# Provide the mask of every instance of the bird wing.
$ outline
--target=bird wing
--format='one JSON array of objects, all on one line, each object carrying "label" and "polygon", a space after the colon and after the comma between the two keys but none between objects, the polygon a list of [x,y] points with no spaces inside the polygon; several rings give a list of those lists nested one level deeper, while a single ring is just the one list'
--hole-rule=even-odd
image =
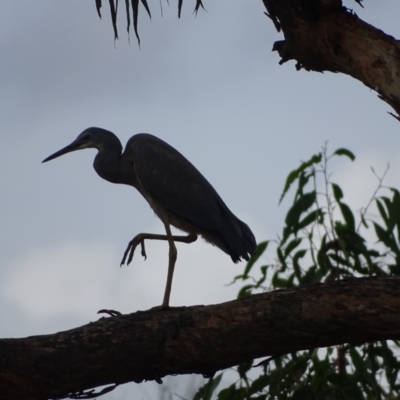
[{"label": "bird wing", "polygon": [[134,164],[136,177],[149,197],[159,206],[171,213],[176,217],[204,230],[209,231],[215,231],[224,226],[224,214],[228,213],[233,215],[215,190],[202,174],[181,154],[171,146],[154,136],[147,134],[140,134],[134,136],[127,145],[127,149],[131,154]]}]

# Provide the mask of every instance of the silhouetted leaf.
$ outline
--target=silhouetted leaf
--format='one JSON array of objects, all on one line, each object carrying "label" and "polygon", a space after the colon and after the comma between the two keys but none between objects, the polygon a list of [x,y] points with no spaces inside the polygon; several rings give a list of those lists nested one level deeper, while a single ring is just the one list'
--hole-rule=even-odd
[{"label": "silhouetted leaf", "polygon": [[[137,39],[139,47],[140,47],[140,38],[138,32],[138,25],[139,5],[139,0],[131,0],[132,13],[133,19],[133,23],[135,35]],[[150,17],[151,19],[150,11],[147,4],[146,0],[141,0]],[[128,32],[129,34],[129,30],[128,28]]]},{"label": "silhouetted leaf", "polygon": [[341,187],[336,184],[333,183],[331,184],[332,188],[334,197],[337,202],[340,202],[343,197],[343,193]]},{"label": "silhouetted leaf", "polygon": [[262,266],[260,269],[262,275],[260,279],[257,281],[256,286],[257,287],[258,287],[266,280],[267,274],[267,270],[269,266],[268,265],[266,266]]},{"label": "silhouetted leaf", "polygon": [[331,260],[335,262],[334,267],[340,266],[340,265],[349,267],[350,269],[352,266],[352,265],[349,259],[341,256],[337,253],[329,253],[329,255],[328,255]]},{"label": "silhouetted leaf", "polygon": [[340,202],[339,205],[341,212],[346,224],[347,229],[352,230],[350,231],[355,231],[355,221],[354,216],[351,210],[347,205],[347,204]]},{"label": "silhouetted leaf", "polygon": [[240,377],[243,378],[245,376],[246,372],[250,370],[251,369],[253,364],[253,360],[249,360],[249,361],[242,363],[238,365],[237,370],[239,374]]},{"label": "silhouetted leaf", "polygon": [[299,176],[298,179],[298,187],[295,196],[294,195],[295,199],[299,196],[302,196],[304,191],[305,186],[306,186],[309,181],[309,179],[313,176],[313,172],[309,173],[307,173],[304,171],[302,171]]},{"label": "silhouetted leaf", "polygon": [[393,212],[390,217],[391,219],[395,220],[395,224],[397,227],[397,237],[399,241],[400,239],[400,194],[398,190],[393,188],[391,188],[391,189],[393,193]]},{"label": "silhouetted leaf", "polygon": [[299,177],[301,173],[312,165],[320,163],[322,159],[322,155],[323,154],[319,153],[310,158],[308,161],[304,162],[295,170],[289,173],[288,177],[287,177],[283,191],[280,198],[279,202],[280,204],[285,195],[294,181],[299,178]]},{"label": "silhouetted leaf", "polygon": [[390,232],[393,230],[397,223],[398,218],[400,213],[400,205],[397,203],[398,199],[396,199],[396,194],[397,193],[393,192],[393,198],[391,199],[385,196],[381,197],[383,201],[385,204],[388,214],[388,218],[387,227]]},{"label": "silhouetted leaf", "polygon": [[211,400],[213,394],[215,390],[218,386],[222,378],[223,374],[221,373],[215,377],[209,379],[209,381],[198,390],[193,399],[194,400]]},{"label": "silhouetted leaf", "polygon": [[219,392],[217,399],[220,400],[243,400],[245,397],[245,389],[241,388],[236,388],[235,383],[227,388]]},{"label": "silhouetted leaf", "polygon": [[301,214],[305,212],[312,206],[315,201],[316,197],[316,192],[315,191],[306,193],[302,196],[297,199],[297,200],[289,210],[285,219],[285,222],[288,227],[293,229],[297,232],[297,227]]},{"label": "silhouetted leaf", "polygon": [[250,259],[247,264],[244,271],[243,278],[243,280],[247,278],[250,271],[254,265],[268,247],[269,241],[264,241],[257,244],[256,250],[254,254]]},{"label": "silhouetted leaf", "polygon": [[283,288],[287,287],[288,280],[279,277],[279,273],[277,272],[273,275],[271,283],[274,288]]},{"label": "silhouetted leaf", "polygon": [[355,156],[350,150],[343,148],[338,148],[333,154],[342,156],[346,156],[352,161],[354,161],[356,157]]},{"label": "silhouetted leaf", "polygon": [[[112,24],[114,32],[114,40],[116,40],[118,39],[117,20],[117,9],[114,3],[114,0],[109,0],[110,10],[111,17],[112,21]],[[118,0],[117,1],[117,6],[118,4]]]},{"label": "silhouetted leaf", "polygon": [[261,391],[269,384],[270,380],[270,376],[268,374],[266,375],[262,375],[255,379],[252,383],[250,388],[252,393],[256,393]]},{"label": "silhouetted leaf", "polygon": [[237,296],[238,299],[240,299],[248,297],[252,295],[252,289],[254,289],[255,285],[244,285],[240,290]]},{"label": "silhouetted leaf", "polygon": [[284,250],[284,254],[285,260],[289,254],[301,243],[302,239],[296,239],[298,238],[294,239],[288,243]]},{"label": "silhouetted leaf", "polygon": [[320,209],[318,209],[311,212],[302,220],[298,223],[297,230],[301,230],[308,226],[309,225],[317,221],[318,221],[319,217],[321,216],[322,212]]},{"label": "silhouetted leaf", "polygon": [[99,18],[101,18],[101,12],[100,10],[102,6],[102,0],[95,0],[96,8]]},{"label": "silhouetted leaf", "polygon": [[379,212],[387,227],[389,224],[389,219],[385,209],[382,203],[379,199],[376,199],[376,204]]},{"label": "silhouetted leaf", "polygon": [[196,0],[196,4],[195,7],[194,12],[197,16],[198,10],[199,12],[200,7],[204,9],[202,10],[205,10],[205,8],[201,0]]},{"label": "silhouetted leaf", "polygon": [[307,250],[305,249],[303,249],[296,252],[293,258],[293,266],[294,272],[300,283],[302,275],[302,274],[299,262],[299,259],[303,258],[307,252]]},{"label": "silhouetted leaf", "polygon": [[396,242],[390,234],[378,224],[374,222],[374,226],[376,234],[379,240],[382,242],[393,251],[396,253],[399,253],[399,249],[398,246]]}]

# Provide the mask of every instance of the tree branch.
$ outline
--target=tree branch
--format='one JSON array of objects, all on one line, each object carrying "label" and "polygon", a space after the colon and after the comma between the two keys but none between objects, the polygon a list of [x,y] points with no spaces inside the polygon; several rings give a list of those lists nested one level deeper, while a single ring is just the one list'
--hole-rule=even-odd
[{"label": "tree branch", "polygon": [[286,40],[276,42],[273,47],[281,56],[281,64],[291,59],[297,60],[296,67],[321,72],[327,71],[343,73],[349,75],[365,84],[369,88],[377,92],[379,97],[390,105],[400,115],[400,42],[391,36],[361,20],[355,13],[345,8],[340,0],[263,0],[268,15],[272,20],[276,28],[283,31]]},{"label": "tree branch", "polygon": [[315,284],[289,290],[279,290],[217,305],[173,308],[165,311],[148,311],[102,319],[79,328],[54,334],[17,339],[0,339],[0,399],[17,400],[58,398],[91,388],[109,384],[120,384],[132,381],[155,380],[159,382],[166,375],[195,373],[210,376],[219,370],[256,358],[345,343],[363,343],[371,341],[400,338],[400,277],[381,277],[343,280],[325,284]]}]

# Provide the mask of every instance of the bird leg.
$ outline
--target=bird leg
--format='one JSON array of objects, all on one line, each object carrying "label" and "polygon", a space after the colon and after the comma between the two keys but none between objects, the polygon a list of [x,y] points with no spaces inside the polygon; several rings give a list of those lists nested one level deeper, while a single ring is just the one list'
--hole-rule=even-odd
[{"label": "bird leg", "polygon": [[[126,264],[129,265],[133,258],[136,247],[140,244],[141,246],[141,254],[145,259],[147,258],[144,241],[147,239],[156,240],[164,240],[169,241],[168,235],[156,234],[146,233],[142,233],[135,236],[129,243],[124,253],[123,258],[120,264],[121,266],[125,264],[125,261],[127,261]],[[171,236],[174,242],[175,241],[186,243],[193,243],[197,238],[197,234],[191,233],[187,235],[181,235]]]},{"label": "bird leg", "polygon": [[166,223],[164,225],[167,233],[166,237],[169,243],[169,261],[168,268],[167,279],[163,301],[160,307],[162,309],[169,308],[169,302],[172,284],[174,270],[177,257],[177,250],[174,242],[178,241],[186,243],[190,243],[194,242],[197,238],[197,234],[191,233],[186,236],[173,236],[171,232],[170,225]]},{"label": "bird leg", "polygon": [[164,296],[163,301],[160,308],[164,309],[169,307],[169,302],[172,285],[173,275],[174,270],[177,257],[177,251],[171,231],[169,224],[164,224],[166,229],[168,244],[169,242],[169,260],[167,278]]},{"label": "bird leg", "polygon": [[179,235],[173,236],[170,227],[169,223],[164,223],[166,235],[143,233],[136,236],[130,241],[122,259],[121,266],[124,264],[127,258],[127,266],[132,261],[135,249],[140,243],[141,247],[141,252],[144,257],[146,257],[144,242],[145,239],[162,240],[167,240],[169,244],[169,259],[167,279],[163,301],[161,306],[154,308],[157,309],[164,309],[169,307],[169,302],[172,284],[174,269],[177,257],[177,250],[174,242],[192,243],[197,240],[197,234],[193,233],[189,233],[188,235]]}]

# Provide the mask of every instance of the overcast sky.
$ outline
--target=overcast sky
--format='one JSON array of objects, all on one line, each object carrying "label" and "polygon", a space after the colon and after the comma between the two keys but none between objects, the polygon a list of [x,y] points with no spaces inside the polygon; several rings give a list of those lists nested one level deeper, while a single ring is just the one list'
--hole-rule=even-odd
[{"label": "overcast sky", "polygon": [[[370,166],[380,173],[391,163],[386,183],[399,187],[400,163],[399,158],[400,140],[399,123],[385,112],[392,110],[371,91],[359,82],[341,74],[297,72],[292,61],[279,67],[279,56],[271,51],[273,41],[283,39],[265,16],[262,1],[205,0],[206,12],[200,11],[196,18],[191,14],[195,2],[186,1],[182,19],[177,19],[176,1],[163,2],[163,18],[157,1],[150,1],[153,17],[151,22],[143,11],[140,20],[141,50],[132,34],[130,44],[126,35],[124,13],[120,15],[120,40],[114,43],[107,3],[103,8],[103,20],[98,18],[93,1],[72,0],[61,2],[43,0],[39,2],[8,1],[0,3],[0,116],[1,126],[0,167],[1,258],[0,297],[1,338],[51,333],[76,327],[97,319],[96,312],[103,307],[129,313],[161,304],[166,276],[168,248],[165,242],[148,243],[146,262],[137,254],[129,267],[118,267],[128,241],[139,232],[163,233],[163,226],[137,191],[131,187],[111,184],[99,178],[92,167],[95,150],[76,152],[42,165],[44,158],[68,144],[86,127],[97,126],[111,130],[125,143],[134,133],[147,132],[157,135],[178,149],[207,177],[234,213],[251,227],[258,241],[274,238],[281,230],[289,202],[277,205],[287,174],[329,141],[329,148],[347,147],[358,156],[355,164],[342,160],[334,165],[335,180],[345,188],[345,200],[356,208],[361,207],[376,185]],[[178,256],[171,298],[172,307],[216,303],[235,299],[239,286],[225,286],[244,269],[244,264],[233,264],[226,254],[202,241],[190,245],[178,244]],[[106,400],[131,398],[150,399],[161,398],[164,389],[189,397],[191,386],[198,387],[201,378],[166,378],[164,386],[151,383],[125,385],[102,398]],[[365,10],[350,2],[360,17],[398,38],[400,3],[396,0],[365,1]]]}]

